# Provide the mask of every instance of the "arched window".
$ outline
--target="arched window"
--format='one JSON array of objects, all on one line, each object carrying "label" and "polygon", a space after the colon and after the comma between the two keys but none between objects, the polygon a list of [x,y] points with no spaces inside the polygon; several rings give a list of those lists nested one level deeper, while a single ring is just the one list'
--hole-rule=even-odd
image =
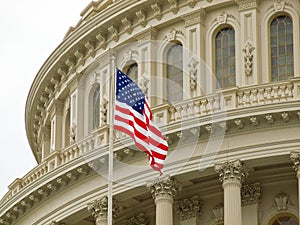
[{"label": "arched window", "polygon": [[124,68],[125,74],[130,77],[133,81],[137,82],[138,78],[138,65],[137,63],[133,63]]},{"label": "arched window", "polygon": [[296,217],[290,214],[279,214],[272,218],[269,224],[270,225],[299,225],[298,221]]},{"label": "arched window", "polygon": [[288,16],[282,16],[277,17],[273,19],[270,25],[270,36],[271,58],[271,80],[274,81],[286,80],[294,75],[294,69],[293,46],[293,26],[291,18]]},{"label": "arched window", "polygon": [[183,47],[181,43],[172,43],[172,44],[167,53],[167,99],[169,103],[181,101],[183,98]]},{"label": "arched window", "polygon": [[93,116],[92,114],[93,122],[93,129],[95,129],[99,127],[100,123],[100,86],[98,85],[94,92],[93,97]]},{"label": "arched window", "polygon": [[216,34],[215,43],[215,65],[216,83],[217,81],[216,87],[219,88],[224,88],[232,86],[235,86],[236,82],[236,76],[235,53],[235,32],[233,28],[231,27],[226,27],[221,30]]}]

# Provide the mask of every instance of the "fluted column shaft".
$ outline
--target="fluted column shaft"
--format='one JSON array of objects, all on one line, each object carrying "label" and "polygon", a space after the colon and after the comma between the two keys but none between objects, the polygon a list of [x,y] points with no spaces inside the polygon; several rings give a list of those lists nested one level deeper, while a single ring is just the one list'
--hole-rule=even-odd
[{"label": "fluted column shaft", "polygon": [[242,219],[241,198],[240,193],[241,185],[241,181],[235,178],[231,178],[233,179],[228,179],[223,181],[224,197],[224,224],[227,225],[241,225],[242,223]]},{"label": "fluted column shaft", "polygon": [[162,178],[150,183],[147,185],[150,190],[153,197],[155,201],[156,209],[156,225],[173,225],[173,199],[175,196],[180,190],[180,188],[175,178],[166,177],[168,178]]},{"label": "fluted column shaft", "polygon": [[234,161],[227,162],[220,164],[216,165],[215,168],[216,172],[219,173],[219,177],[221,182],[222,182],[222,186],[224,190],[224,225],[242,225],[242,219],[241,196],[241,182],[245,179],[247,175],[247,171],[243,163],[239,160]]}]

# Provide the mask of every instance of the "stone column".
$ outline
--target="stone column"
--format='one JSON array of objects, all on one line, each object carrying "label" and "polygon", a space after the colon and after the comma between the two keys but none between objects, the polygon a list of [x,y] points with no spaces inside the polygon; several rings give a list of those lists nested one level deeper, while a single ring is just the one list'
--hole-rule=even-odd
[{"label": "stone column", "polygon": [[[95,224],[98,225],[107,225],[108,223],[108,200],[107,196],[104,197],[100,199],[97,199],[92,202],[88,204],[87,208],[88,210],[94,217],[96,221]],[[114,220],[119,213],[120,211],[120,209],[117,205],[117,203],[115,199],[113,199],[113,206],[112,210],[113,214],[113,218]]]},{"label": "stone column", "polygon": [[241,194],[242,200],[241,198],[242,204],[242,224],[245,225],[258,225],[258,208],[262,192],[263,191],[260,185],[261,184],[257,182],[257,183],[243,185],[241,189]]},{"label": "stone column", "polygon": [[299,211],[298,214],[298,218],[300,215],[300,152],[291,152],[290,154],[290,158],[294,165],[293,166],[293,167],[297,174],[298,184],[298,207]]},{"label": "stone column", "polygon": [[219,174],[219,178],[222,184],[224,191],[224,225],[241,225],[242,223],[241,197],[241,183],[247,176],[247,171],[243,163],[239,160],[236,160],[227,162],[215,165],[215,171]]},{"label": "stone column", "polygon": [[186,198],[181,200],[176,203],[176,210],[180,217],[180,224],[183,225],[195,225],[199,224],[199,220],[198,222],[199,217],[201,214],[201,209],[203,202],[199,199],[200,198],[196,195],[189,198]]},{"label": "stone column", "polygon": [[156,207],[156,225],[173,225],[173,204],[175,195],[180,192],[181,189],[180,186],[175,178],[165,177],[166,178],[161,178],[153,182],[147,184],[147,186],[151,192],[152,195],[155,201]]}]

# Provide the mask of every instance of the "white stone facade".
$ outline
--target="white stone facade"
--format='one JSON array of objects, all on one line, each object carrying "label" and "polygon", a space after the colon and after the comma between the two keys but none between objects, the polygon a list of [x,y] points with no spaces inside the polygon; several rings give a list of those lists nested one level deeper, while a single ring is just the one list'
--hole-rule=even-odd
[{"label": "white stone facade", "polygon": [[[234,225],[263,225],[286,224],[280,220],[286,217],[291,225],[299,224],[300,158],[300,63],[300,32],[299,28],[300,0],[117,0],[98,0],[90,3],[81,14],[82,18],[77,25],[69,30],[61,44],[49,57],[36,76],[29,93],[26,105],[26,129],[29,142],[38,165],[21,178],[15,180],[9,187],[9,191],[0,201],[0,225],[103,225],[107,225],[107,180],[110,110],[113,68],[111,59],[116,58],[116,66],[123,71],[136,62],[138,70],[138,84],[149,98],[155,121],[168,140],[169,149],[163,178],[148,166],[146,155],[135,149],[132,140],[120,132],[114,132],[113,225],[213,225],[217,224]],[[272,81],[272,61],[270,25],[274,18],[286,15],[291,19],[293,31],[292,40],[293,76],[279,81]],[[234,45],[235,85],[219,88],[215,81],[216,61],[216,34],[226,26],[234,30]],[[175,103],[167,103],[168,77],[167,57],[171,44],[179,43],[182,48],[182,100]]]}]

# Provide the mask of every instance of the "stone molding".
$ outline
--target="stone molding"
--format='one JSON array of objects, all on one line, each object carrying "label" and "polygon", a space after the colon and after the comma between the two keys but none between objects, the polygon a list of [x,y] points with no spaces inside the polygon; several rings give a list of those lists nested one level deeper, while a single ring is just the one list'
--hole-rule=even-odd
[{"label": "stone molding", "polygon": [[158,199],[162,199],[164,198],[169,199],[173,201],[173,198],[181,191],[181,187],[179,183],[175,178],[171,177],[163,177],[165,178],[160,178],[154,181],[147,184],[147,186],[151,193],[153,198],[156,202]]},{"label": "stone molding", "polygon": [[180,216],[180,220],[186,220],[191,218],[200,216],[201,214],[201,208],[203,204],[203,201],[199,199],[200,198],[197,195],[177,201],[175,206],[177,212]]},{"label": "stone molding", "polygon": [[258,204],[260,201],[263,190],[261,187],[259,182],[251,184],[246,184],[242,186],[241,191],[241,201],[243,206],[247,205]]},{"label": "stone molding", "polygon": [[219,179],[222,184],[224,181],[233,180],[238,180],[241,182],[242,182],[246,179],[248,175],[248,171],[244,163],[243,164],[241,160],[232,160],[234,161],[229,161],[222,163],[221,163],[215,165],[215,170],[219,175]]}]

